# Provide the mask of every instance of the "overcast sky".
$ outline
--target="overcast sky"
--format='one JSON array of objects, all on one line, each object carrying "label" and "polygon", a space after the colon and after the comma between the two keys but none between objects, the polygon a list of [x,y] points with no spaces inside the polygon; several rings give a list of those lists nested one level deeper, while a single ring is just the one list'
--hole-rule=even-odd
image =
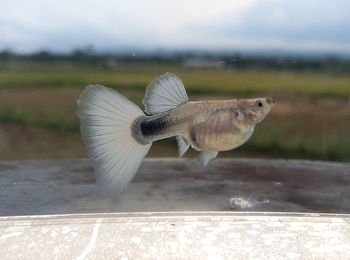
[{"label": "overcast sky", "polygon": [[67,52],[73,49],[91,45],[97,50],[117,50],[121,48],[133,50],[146,49],[174,49],[209,50],[219,51],[224,50],[280,50],[303,51],[321,51],[339,53],[350,53],[350,0],[240,0],[178,0],[174,1],[164,0],[74,0],[0,0],[0,49],[6,48],[17,51],[28,52],[46,49],[61,52]]}]

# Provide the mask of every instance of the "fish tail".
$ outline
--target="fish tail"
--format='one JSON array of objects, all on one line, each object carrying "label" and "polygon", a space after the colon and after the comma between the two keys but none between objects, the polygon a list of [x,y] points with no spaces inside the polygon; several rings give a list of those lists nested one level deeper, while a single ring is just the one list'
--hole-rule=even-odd
[{"label": "fish tail", "polygon": [[82,93],[77,102],[78,108],[77,114],[80,119],[80,131],[89,156],[94,162],[94,168],[96,175],[98,184],[102,186],[103,190],[109,193],[119,193],[124,191],[136,173],[142,161],[151,147],[151,143],[142,144],[135,139],[135,133],[132,134],[133,124],[137,118],[144,116],[143,112],[140,108],[123,96],[118,93],[114,90],[100,85],[88,85]]}]

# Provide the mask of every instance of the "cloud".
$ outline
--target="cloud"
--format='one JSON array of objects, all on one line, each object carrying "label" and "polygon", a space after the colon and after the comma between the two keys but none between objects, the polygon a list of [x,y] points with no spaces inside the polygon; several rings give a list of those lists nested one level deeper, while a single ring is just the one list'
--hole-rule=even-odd
[{"label": "cloud", "polygon": [[74,48],[91,45],[97,49],[140,48],[146,49],[169,48],[184,49],[188,48],[195,49],[257,49],[268,48],[311,49],[316,47],[320,49],[340,49],[350,51],[350,34],[347,27],[350,23],[350,19],[347,12],[350,8],[350,2],[339,0],[330,1],[320,0],[310,0],[306,1],[298,0],[249,0],[241,1],[223,0],[215,2],[211,0],[162,0],[151,0],[145,1],[139,0],[103,0],[99,1],[85,0],[68,1],[38,0],[27,1],[11,0],[2,0],[0,5],[0,48],[8,48],[25,52],[46,48],[58,51],[69,51]]},{"label": "cloud", "polygon": [[342,1],[329,1],[319,0],[297,1],[288,1],[269,0],[265,1],[260,1],[257,5],[240,16],[239,21],[231,22],[230,16],[224,18],[216,24],[209,26],[203,26],[198,24],[197,30],[210,31],[213,37],[221,40],[227,44],[246,44],[247,47],[254,48],[270,48],[316,50],[325,50],[330,51],[334,50],[350,52],[350,35],[348,25],[350,22],[350,17],[347,10],[350,10],[350,2]]},{"label": "cloud", "polygon": [[31,0],[33,1],[3,0],[0,9],[0,35],[3,35],[3,39],[0,43],[0,48],[8,47],[25,51],[43,48],[52,48],[56,50],[63,51],[76,47],[91,44],[99,48],[116,48],[129,45],[141,47],[168,47],[172,48],[186,45],[194,33],[185,29],[193,22],[209,22],[231,12],[238,13],[245,10],[255,4],[256,0],[237,1],[223,0],[215,3],[210,0],[195,0],[189,1],[185,0],[171,1],[152,0],[144,1],[131,0],[127,1],[119,0],[108,0],[98,1],[84,0],[71,1],[65,0],[57,1]]}]

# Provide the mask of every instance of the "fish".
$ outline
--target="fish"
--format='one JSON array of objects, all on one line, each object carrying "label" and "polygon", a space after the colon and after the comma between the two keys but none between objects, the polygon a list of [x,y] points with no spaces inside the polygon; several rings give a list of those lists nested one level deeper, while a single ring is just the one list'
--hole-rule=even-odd
[{"label": "fish", "polygon": [[97,182],[105,191],[118,194],[124,192],[136,173],[140,165],[150,149],[153,142],[170,137],[176,137],[179,157],[183,156],[190,147],[199,152],[199,162],[204,167],[217,156],[219,152],[235,149],[248,141],[254,131],[256,124],[263,120],[275,104],[275,100],[271,97],[248,99],[214,100],[204,101],[189,101],[183,82],[177,75],[168,72],[151,81],[147,86],[143,100],[144,111],[115,90],[101,85],[88,85],[83,91],[77,101],[78,108],[77,113],[80,120],[80,129],[83,142],[86,146],[87,154],[93,161]]}]

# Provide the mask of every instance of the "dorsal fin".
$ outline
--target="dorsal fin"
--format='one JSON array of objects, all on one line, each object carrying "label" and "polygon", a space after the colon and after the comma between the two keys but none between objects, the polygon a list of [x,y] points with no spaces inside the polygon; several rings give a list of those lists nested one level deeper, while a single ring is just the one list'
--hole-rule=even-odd
[{"label": "dorsal fin", "polygon": [[165,73],[151,82],[147,87],[143,101],[145,108],[145,112],[148,114],[154,114],[166,111],[175,108],[180,105],[188,102],[188,98],[183,83],[179,77],[172,73]]}]

